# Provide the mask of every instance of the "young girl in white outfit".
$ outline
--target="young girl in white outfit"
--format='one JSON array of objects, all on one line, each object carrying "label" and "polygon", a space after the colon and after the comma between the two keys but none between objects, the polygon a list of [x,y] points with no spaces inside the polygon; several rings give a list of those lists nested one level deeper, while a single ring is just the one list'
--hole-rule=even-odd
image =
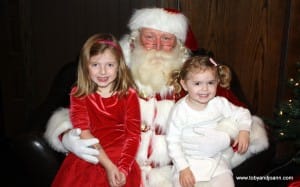
[{"label": "young girl in white outfit", "polygon": [[[250,112],[246,109],[235,105],[231,103],[224,97],[216,96],[216,93],[218,84],[225,85],[229,85],[230,70],[227,66],[218,65],[212,58],[196,56],[187,60],[178,74],[178,78],[183,89],[189,93],[186,96],[177,102],[172,111],[169,120],[169,126],[166,137],[169,153],[174,165],[173,172],[174,186],[179,187],[211,186],[212,187],[234,187],[234,182],[230,166],[226,159],[222,156],[222,152],[231,146],[236,148],[237,152],[242,154],[247,151],[249,143],[249,133],[252,121]],[[219,121],[228,118],[235,121],[239,130],[238,136],[235,140],[231,140],[228,134],[217,129]]]}]

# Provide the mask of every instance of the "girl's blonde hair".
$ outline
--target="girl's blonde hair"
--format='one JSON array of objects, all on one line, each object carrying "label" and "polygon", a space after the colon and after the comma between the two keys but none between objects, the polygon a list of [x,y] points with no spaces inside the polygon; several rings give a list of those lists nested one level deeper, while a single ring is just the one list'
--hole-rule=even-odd
[{"label": "girl's blonde hair", "polygon": [[214,71],[216,71],[217,78],[219,79],[219,84],[220,86],[225,88],[230,89],[230,84],[232,77],[230,69],[228,66],[224,65],[217,64],[213,59],[207,56],[193,56],[195,57],[191,57],[185,61],[181,69],[173,72],[171,77],[172,77],[170,84],[174,87],[176,93],[178,93],[181,91],[180,80],[184,80],[189,72],[195,71],[195,70],[199,71],[204,71],[208,69],[210,69]]},{"label": "girl's blonde hair", "polygon": [[78,66],[77,77],[77,90],[72,94],[76,97],[80,97],[96,92],[98,87],[96,83],[93,82],[90,78],[88,68],[90,61],[91,57],[95,56],[99,54],[103,54],[106,50],[110,50],[110,51],[115,57],[118,63],[118,69],[117,76],[111,91],[116,92],[121,96],[126,94],[129,88],[133,88],[136,89],[136,86],[134,82],[130,72],[125,62],[122,50],[118,42],[114,36],[110,34],[95,34],[88,38],[84,44],[82,48],[80,53]]}]

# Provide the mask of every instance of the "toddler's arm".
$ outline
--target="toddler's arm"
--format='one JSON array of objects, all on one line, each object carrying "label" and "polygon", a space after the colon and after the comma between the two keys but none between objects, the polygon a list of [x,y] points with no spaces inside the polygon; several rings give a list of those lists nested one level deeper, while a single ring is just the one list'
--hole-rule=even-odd
[{"label": "toddler's arm", "polygon": [[240,130],[238,136],[235,140],[232,146],[235,147],[237,146],[237,151],[239,154],[243,154],[248,150],[250,138],[249,135],[250,137],[250,132],[246,130]]}]

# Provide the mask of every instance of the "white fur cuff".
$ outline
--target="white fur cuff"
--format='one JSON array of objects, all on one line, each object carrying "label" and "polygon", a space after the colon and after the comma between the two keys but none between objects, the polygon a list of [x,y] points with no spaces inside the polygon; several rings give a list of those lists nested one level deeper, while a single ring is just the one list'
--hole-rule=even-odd
[{"label": "white fur cuff", "polygon": [[59,135],[60,135],[64,132],[69,129],[72,129],[72,125],[70,121],[69,114],[69,109],[65,108],[59,108],[52,115],[47,123],[46,130],[44,134],[44,137],[51,147],[55,150],[59,152],[63,152],[65,153],[69,151],[63,146],[63,145],[60,139],[59,140]]}]

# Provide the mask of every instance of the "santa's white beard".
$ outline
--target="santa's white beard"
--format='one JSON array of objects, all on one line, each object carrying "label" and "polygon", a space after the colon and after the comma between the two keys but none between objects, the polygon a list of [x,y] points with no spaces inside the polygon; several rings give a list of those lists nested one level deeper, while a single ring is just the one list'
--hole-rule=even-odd
[{"label": "santa's white beard", "polygon": [[149,94],[157,93],[161,92],[166,89],[167,84],[172,71],[180,68],[180,67],[185,59],[185,55],[184,51],[179,49],[178,44],[173,50],[168,52],[153,50],[146,50],[137,44],[131,54],[131,70],[133,77],[137,83],[140,88],[140,84],[141,85],[148,88],[149,93],[149,87],[152,93]]}]

